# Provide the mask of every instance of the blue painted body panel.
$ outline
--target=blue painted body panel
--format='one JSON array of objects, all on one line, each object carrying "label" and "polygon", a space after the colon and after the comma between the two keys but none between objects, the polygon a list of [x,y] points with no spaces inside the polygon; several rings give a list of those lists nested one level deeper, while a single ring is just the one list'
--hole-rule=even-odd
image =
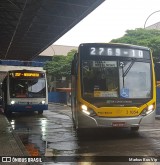
[{"label": "blue painted body panel", "polygon": [[7,110],[13,112],[18,112],[33,111],[37,111],[48,110],[48,105],[47,104],[43,105],[42,104],[40,105],[21,105],[17,104],[19,105],[7,105]]}]

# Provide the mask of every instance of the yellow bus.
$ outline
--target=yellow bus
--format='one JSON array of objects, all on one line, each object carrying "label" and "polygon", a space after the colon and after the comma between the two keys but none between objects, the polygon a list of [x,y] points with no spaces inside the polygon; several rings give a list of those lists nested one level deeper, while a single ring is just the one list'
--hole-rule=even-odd
[{"label": "yellow bus", "polygon": [[84,128],[109,127],[127,127],[134,131],[138,131],[140,125],[153,123],[155,119],[156,93],[154,66],[151,51],[149,48],[135,45],[111,43],[86,43],[79,45],[78,52],[74,56],[71,69],[71,105],[73,121],[77,130]]}]

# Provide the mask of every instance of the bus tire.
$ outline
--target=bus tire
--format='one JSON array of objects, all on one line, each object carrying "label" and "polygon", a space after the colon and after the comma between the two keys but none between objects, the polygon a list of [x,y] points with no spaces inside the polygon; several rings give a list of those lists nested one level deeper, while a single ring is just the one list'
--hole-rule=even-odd
[{"label": "bus tire", "polygon": [[41,111],[38,111],[38,114],[43,114],[43,110],[39,110]]},{"label": "bus tire", "polygon": [[139,126],[135,127],[131,127],[131,131],[136,132],[139,130]]}]

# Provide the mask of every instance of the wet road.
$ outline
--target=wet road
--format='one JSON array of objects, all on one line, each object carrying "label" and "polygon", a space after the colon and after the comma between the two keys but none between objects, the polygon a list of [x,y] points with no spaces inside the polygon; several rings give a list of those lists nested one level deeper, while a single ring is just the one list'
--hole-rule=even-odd
[{"label": "wet road", "polygon": [[[29,153],[34,156],[47,156],[49,161],[51,161],[52,156],[65,156],[58,158],[62,161],[76,158],[73,156],[82,156],[84,162],[78,163],[79,164],[89,165],[91,161],[93,165],[94,164],[106,164],[106,160],[112,159],[112,161],[122,159],[127,160],[130,158],[139,158],[136,162],[132,162],[132,164],[160,164],[160,163],[153,163],[144,161],[142,162],[138,162],[146,156],[160,156],[160,120],[156,119],[154,125],[150,126],[141,127],[138,133],[133,133],[128,129],[111,129],[89,130],[77,135],[76,131],[74,129],[71,117],[71,112],[70,107],[66,106],[51,104],[48,111],[44,111],[44,115],[39,115],[36,113],[16,113],[11,116],[9,120],[15,132],[18,134]],[[129,164],[128,162],[118,163],[119,164]],[[66,163],[63,162],[62,164],[71,164],[70,162]],[[116,162],[113,162],[109,164],[116,164]],[[56,164],[51,162],[47,164]],[[100,159],[101,163],[97,163]],[[138,156],[141,156],[140,159]],[[128,156],[130,157],[123,157]],[[75,162],[72,163],[75,164]]]}]

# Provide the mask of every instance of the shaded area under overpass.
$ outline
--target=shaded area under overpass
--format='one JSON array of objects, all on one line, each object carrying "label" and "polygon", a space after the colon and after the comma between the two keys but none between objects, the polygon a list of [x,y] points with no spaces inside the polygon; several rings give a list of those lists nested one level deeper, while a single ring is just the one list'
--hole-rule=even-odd
[{"label": "shaded area under overpass", "polygon": [[10,59],[17,60],[15,59],[24,60],[31,60],[38,55],[50,45],[58,39],[68,31],[97,7],[105,0],[81,0],[77,1],[73,0],[1,0],[0,5],[0,59]]}]

